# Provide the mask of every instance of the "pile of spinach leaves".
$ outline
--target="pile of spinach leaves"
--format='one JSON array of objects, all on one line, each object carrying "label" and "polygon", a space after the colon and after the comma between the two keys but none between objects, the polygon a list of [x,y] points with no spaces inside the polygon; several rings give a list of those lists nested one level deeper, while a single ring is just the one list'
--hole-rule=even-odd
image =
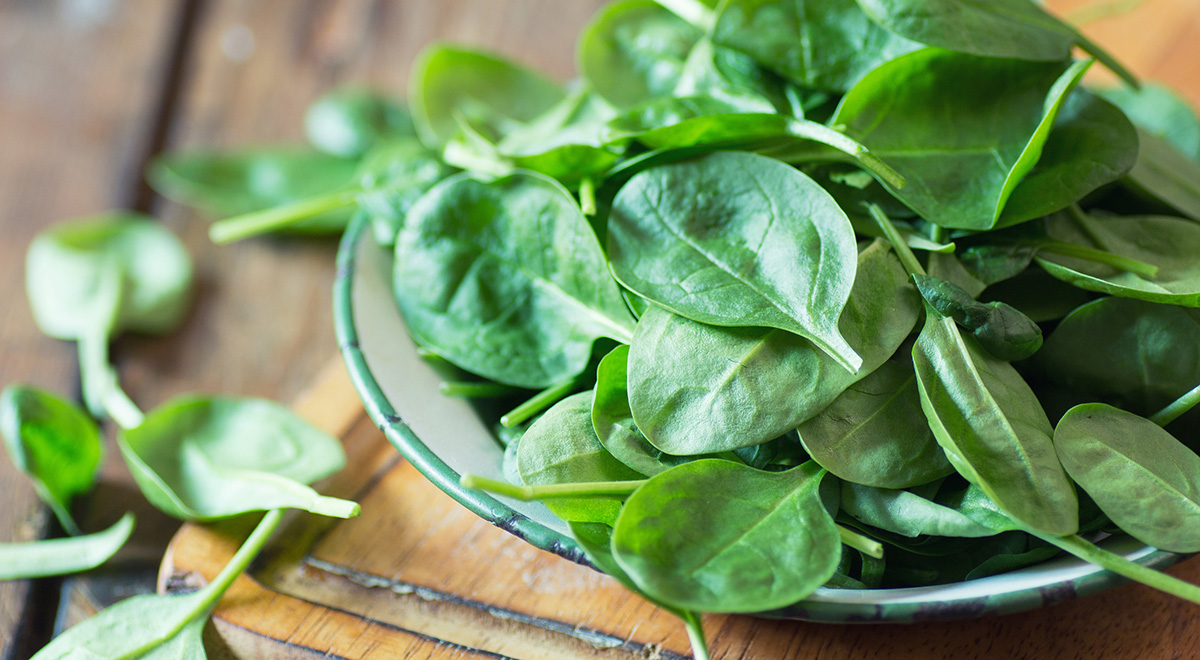
[{"label": "pile of spinach leaves", "polygon": [[[1200,589],[1119,558],[1091,544],[1100,534],[1127,533],[1151,546],[1179,552],[1200,551],[1200,413],[1192,412],[1200,391],[1200,120],[1169,90],[1139,83],[1103,50],[1029,0],[818,0],[616,0],[600,11],[578,40],[579,79],[563,86],[505,58],[448,44],[429,47],[411,72],[410,123],[398,118],[395,101],[325,102],[308,125],[330,164],[308,198],[270,198],[281,190],[249,186],[256,158],[190,162],[187,154],[163,160],[156,182],[178,199],[224,183],[244,190],[250,213],[215,223],[212,238],[225,241],[358,212],[370,218],[378,244],[395,252],[395,299],[422,351],[479,377],[444,385],[450,395],[512,397],[520,404],[501,419],[508,483],[467,476],[463,482],[517,497],[541,499],[567,523],[594,564],[685,619],[700,658],[707,656],[696,612],[761,612],[794,604],[822,585],[856,589],[933,584],[976,578],[1042,561],[1061,550],[1197,603]],[[1081,80],[1097,60],[1128,82],[1125,89],[1088,89]]]}]

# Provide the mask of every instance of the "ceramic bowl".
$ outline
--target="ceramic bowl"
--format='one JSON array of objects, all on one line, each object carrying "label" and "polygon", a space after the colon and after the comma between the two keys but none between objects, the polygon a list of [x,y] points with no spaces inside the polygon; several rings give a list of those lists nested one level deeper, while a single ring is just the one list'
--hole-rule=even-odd
[{"label": "ceramic bowl", "polygon": [[[439,386],[444,377],[418,355],[391,294],[392,253],[375,242],[368,222],[361,218],[350,226],[341,243],[334,295],[335,321],[342,354],[367,412],[404,457],[439,488],[478,515],[535,546],[583,565],[588,561],[569,535],[566,526],[539,503],[518,501],[460,487],[459,476],[465,472],[501,479],[502,448],[478,410],[468,401],[441,395]],[[1125,579],[1071,557],[1061,557],[1030,567],[989,577],[943,585],[912,588],[859,590],[822,588],[798,604],[766,615],[824,622],[903,622],[967,618],[1032,609],[1121,584]],[[1180,556],[1147,547],[1127,537],[1113,537],[1100,545],[1139,563],[1160,569],[1177,562]]]}]

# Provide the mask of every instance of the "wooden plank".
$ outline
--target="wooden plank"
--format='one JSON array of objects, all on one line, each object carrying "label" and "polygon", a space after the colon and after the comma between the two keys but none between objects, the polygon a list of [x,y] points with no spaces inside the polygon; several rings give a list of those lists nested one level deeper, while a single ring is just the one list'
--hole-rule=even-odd
[{"label": "wooden plank", "polygon": [[[0,298],[0,386],[21,382],[48,388],[70,398],[78,389],[74,345],[46,338],[36,329],[23,292],[24,253],[33,236],[53,222],[121,207],[133,196],[159,96],[159,82],[176,5],[155,0],[132,0],[121,3],[0,2],[0,236],[0,280],[7,294]],[[13,658],[50,631],[37,620],[53,616],[53,582],[44,582],[33,607],[26,599],[31,586],[24,582],[0,583],[0,658]],[[0,542],[33,540],[45,534],[48,518],[27,481],[5,457],[0,463]],[[100,526],[113,520],[94,520],[84,524]]]}]

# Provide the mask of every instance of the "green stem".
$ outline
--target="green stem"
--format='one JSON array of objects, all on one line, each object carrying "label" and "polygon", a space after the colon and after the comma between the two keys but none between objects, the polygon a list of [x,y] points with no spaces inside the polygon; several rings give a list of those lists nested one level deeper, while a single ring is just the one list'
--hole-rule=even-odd
[{"label": "green stem", "polygon": [[494,398],[511,394],[517,389],[511,386],[498,383],[482,381],[478,382],[445,381],[440,384],[439,389],[443,395],[448,396],[466,398]]},{"label": "green stem", "polygon": [[840,525],[836,525],[841,539],[842,543],[863,553],[871,557],[878,559],[882,559],[884,555],[884,550],[882,544],[876,541]]},{"label": "green stem", "polygon": [[278,230],[327,212],[355,204],[360,191],[356,189],[323,195],[276,207],[229,218],[216,222],[210,227],[209,236],[214,243],[222,244],[233,242]]},{"label": "green stem", "polygon": [[125,391],[120,387],[115,369],[108,367],[108,373],[109,383],[103,401],[104,409],[115,423],[123,429],[128,430],[141,426],[144,420],[144,415],[140,408],[133,402]]},{"label": "green stem", "polygon": [[710,660],[711,658],[709,649],[705,638],[701,616],[697,613],[689,611],[685,611],[680,615],[683,621],[692,647],[694,660]]},{"label": "green stem", "polygon": [[788,134],[794,137],[811,140],[827,145],[851,156],[865,168],[894,189],[902,189],[905,185],[905,178],[860,144],[847,136],[822,124],[802,119],[788,119]]},{"label": "green stem", "polygon": [[92,416],[102,420],[106,414],[105,404],[107,384],[109,380],[108,347],[109,340],[106,329],[96,327],[94,331],[90,330],[78,338],[77,344],[82,395],[85,405]]},{"label": "green stem", "polygon": [[471,474],[463,474],[459,484],[466,488],[482,490],[524,501],[535,501],[583,497],[611,497],[624,498],[632,493],[647,480],[600,482],[590,482],[529,486],[519,486],[507,482]]},{"label": "green stem", "polygon": [[925,275],[926,273],[905,240],[881,208],[874,204],[868,204],[867,209],[893,247],[895,252],[903,265],[910,275]]},{"label": "green stem", "polygon": [[597,209],[595,183],[593,177],[585,177],[580,181],[579,195],[582,213],[586,216],[592,216],[596,215]]},{"label": "green stem", "polygon": [[949,232],[946,228],[940,225],[932,224],[931,227],[931,231],[930,240],[935,243],[940,244],[946,244]]},{"label": "green stem", "polygon": [[1100,250],[1079,245],[1058,241],[1048,240],[1039,242],[1035,245],[1039,251],[1083,260],[1109,266],[1147,278],[1152,279],[1157,276],[1159,270],[1157,266]]},{"label": "green stem", "polygon": [[576,386],[575,377],[564,380],[536,394],[528,400],[501,417],[500,421],[501,425],[507,428],[511,428],[526,421],[566,396]]},{"label": "green stem", "polygon": [[1200,605],[1200,587],[1178,579],[1165,573],[1142,566],[1123,557],[1100,548],[1078,536],[1057,537],[1033,532],[1035,536],[1079,558],[1137,582]]},{"label": "green stem", "polygon": [[280,524],[283,517],[283,510],[275,509],[267,512],[259,523],[221,572],[201,591],[207,595],[203,599],[204,608],[211,610],[236,579],[258,555],[267,540]]},{"label": "green stem", "polygon": [[700,30],[706,33],[712,28],[715,19],[713,10],[698,0],[655,0],[659,5]]},{"label": "green stem", "polygon": [[1200,403],[1200,384],[1166,407],[1149,418],[1151,421],[1160,426],[1165,426]]}]

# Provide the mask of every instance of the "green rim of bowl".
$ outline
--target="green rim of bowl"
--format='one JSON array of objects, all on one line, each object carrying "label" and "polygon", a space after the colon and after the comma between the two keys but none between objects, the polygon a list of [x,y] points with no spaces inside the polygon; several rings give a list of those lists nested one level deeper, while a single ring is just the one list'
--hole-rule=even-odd
[{"label": "green rim of bowl", "polygon": [[[1040,564],[1007,573],[962,582],[934,586],[896,589],[820,589],[804,601],[778,611],[761,613],[765,616],[835,623],[870,622],[909,622],[962,619],[1029,610],[1100,591],[1128,582],[1125,578],[1072,557],[1061,556]],[[375,246],[368,218],[359,213],[349,226],[340,244],[333,300],[335,326],[341,352],[366,412],[400,453],[439,489],[482,518],[541,549],[585,565],[591,565],[576,543],[568,536],[534,520],[486,493],[461,487],[458,473],[429,448],[399,415],[382,388],[360,343],[355,318],[355,291],[359,251]],[[1180,561],[1182,555],[1160,551],[1123,536],[1106,539],[1100,545],[1140,564],[1160,570]]]}]

